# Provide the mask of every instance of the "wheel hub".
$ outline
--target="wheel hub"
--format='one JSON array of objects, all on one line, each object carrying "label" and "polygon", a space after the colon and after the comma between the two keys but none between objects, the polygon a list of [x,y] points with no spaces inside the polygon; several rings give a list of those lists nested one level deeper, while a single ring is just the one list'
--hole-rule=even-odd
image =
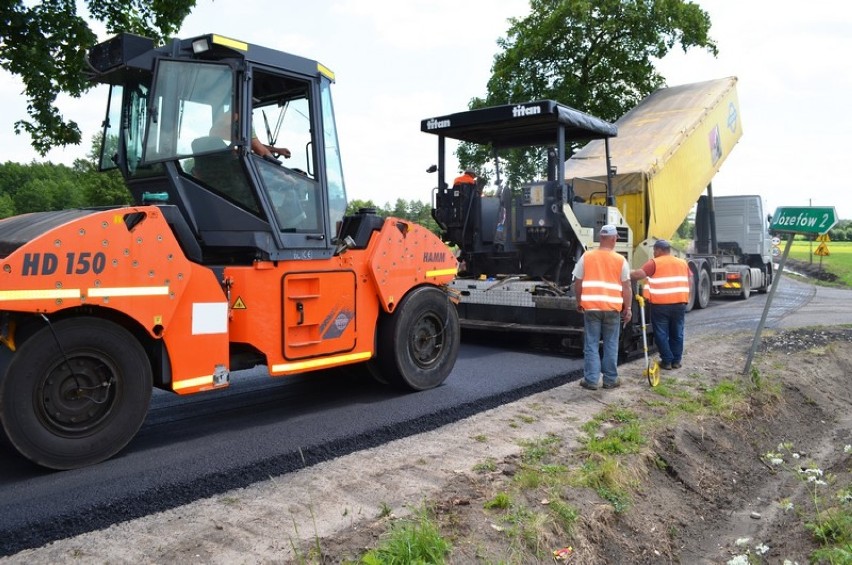
[{"label": "wheel hub", "polygon": [[441,320],[437,316],[428,314],[421,317],[413,331],[411,343],[411,353],[416,363],[422,367],[426,367],[434,363],[439,359],[441,351],[443,347],[443,337]]},{"label": "wheel hub", "polygon": [[110,413],[115,399],[115,392],[112,383],[112,372],[104,361],[96,357],[78,356],[62,362],[48,372],[38,389],[36,401],[39,415],[44,424],[55,431],[64,435],[80,435],[88,433],[103,423]]}]

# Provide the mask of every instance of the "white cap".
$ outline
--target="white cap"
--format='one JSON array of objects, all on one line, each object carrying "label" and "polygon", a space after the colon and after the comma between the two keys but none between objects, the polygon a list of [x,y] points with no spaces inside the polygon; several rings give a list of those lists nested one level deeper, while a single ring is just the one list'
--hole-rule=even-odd
[{"label": "white cap", "polygon": [[601,236],[617,236],[618,234],[616,226],[611,224],[608,224],[601,227],[599,234]]}]

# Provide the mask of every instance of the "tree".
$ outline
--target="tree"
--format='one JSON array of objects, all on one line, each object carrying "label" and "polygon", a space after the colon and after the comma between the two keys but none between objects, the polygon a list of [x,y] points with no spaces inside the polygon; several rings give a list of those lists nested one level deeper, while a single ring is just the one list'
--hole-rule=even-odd
[{"label": "tree", "polygon": [[132,197],[120,173],[116,168],[106,171],[99,171],[98,165],[100,158],[101,141],[104,137],[101,132],[92,137],[91,147],[86,159],[76,159],[73,166],[74,171],[78,171],[84,197],[88,205],[95,206],[126,205],[132,203]]},{"label": "tree", "polygon": [[371,200],[365,200],[356,199],[349,201],[346,211],[346,215],[353,215],[358,213],[360,209],[365,208],[371,208],[378,209],[375,203]]},{"label": "tree", "polygon": [[[511,19],[507,37],[497,41],[502,51],[495,56],[485,98],[474,98],[469,105],[470,109],[542,99],[552,99],[609,121],[615,121],[646,96],[665,84],[665,78],[655,70],[654,62],[662,58],[678,43],[684,51],[699,46],[716,56],[717,46],[708,35],[710,24],[709,15],[696,4],[685,0],[530,0],[531,13],[523,19]],[[506,176],[509,187],[544,171],[546,159],[545,149],[513,150],[507,157]],[[462,165],[473,165],[487,175],[491,172],[483,167],[490,157],[488,149],[461,143],[457,154]]]},{"label": "tree", "polygon": [[[0,67],[21,78],[25,86],[29,119],[18,120],[14,126],[16,133],[26,132],[31,136],[33,147],[42,156],[54,147],[80,144],[81,132],[76,122],[63,117],[55,105],[58,94],[62,92],[78,98],[92,86],[85,77],[85,54],[98,40],[85,19],[77,13],[78,2],[74,0],[47,0],[35,3],[22,0],[12,0],[0,3]],[[184,19],[195,5],[195,0],[86,0],[90,19],[104,23],[109,34],[124,31],[160,40],[175,33]]]}]

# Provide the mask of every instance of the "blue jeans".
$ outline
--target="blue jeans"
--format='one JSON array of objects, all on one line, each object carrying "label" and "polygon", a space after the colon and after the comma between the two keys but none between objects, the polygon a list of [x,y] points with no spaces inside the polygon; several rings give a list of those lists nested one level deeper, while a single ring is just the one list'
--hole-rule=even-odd
[{"label": "blue jeans", "polygon": [[656,342],[662,363],[681,363],[682,359],[684,342],[684,324],[686,309],[686,304],[652,304],[651,309],[651,320]]},{"label": "blue jeans", "polygon": [[[584,314],[584,377],[587,383],[597,386],[602,372],[604,384],[613,384],[617,378],[617,362],[619,338],[621,324],[620,313],[615,311],[591,311],[587,310]],[[603,345],[603,361],[601,361],[600,346],[601,340]]]}]

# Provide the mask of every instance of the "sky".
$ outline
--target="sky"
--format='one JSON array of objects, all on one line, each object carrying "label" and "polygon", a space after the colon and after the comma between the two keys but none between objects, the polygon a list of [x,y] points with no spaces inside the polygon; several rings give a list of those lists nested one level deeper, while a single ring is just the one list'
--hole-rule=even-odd
[{"label": "sky", "polygon": [[[185,20],[178,37],[215,33],[318,60],[336,73],[334,100],[348,198],[394,204],[398,198],[428,202],[438,179],[424,170],[437,161],[437,137],[420,131],[420,120],[464,110],[472,97],[484,96],[499,37],[505,37],[511,19],[529,14],[529,0],[410,0],[392,3],[367,0],[317,0],[302,3],[261,0],[198,0],[195,10]],[[835,206],[839,218],[852,220],[852,183],[843,172],[852,139],[852,115],[846,103],[852,90],[852,13],[842,0],[822,0],[806,3],[772,0],[699,0],[712,22],[710,34],[719,47],[718,58],[695,48],[684,54],[679,47],[656,65],[670,86],[736,75],[744,135],[713,180],[714,195],[761,194],[768,214],[779,206]],[[31,162],[44,160],[31,148],[28,135],[14,135],[12,123],[27,116],[22,83],[14,76],[0,70],[0,144],[3,161]],[[105,115],[106,91],[99,86],[79,99],[59,98],[61,113],[80,124],[85,142],[80,146],[53,150],[43,159],[68,164],[87,153]],[[109,37],[93,24],[101,40]]]}]

